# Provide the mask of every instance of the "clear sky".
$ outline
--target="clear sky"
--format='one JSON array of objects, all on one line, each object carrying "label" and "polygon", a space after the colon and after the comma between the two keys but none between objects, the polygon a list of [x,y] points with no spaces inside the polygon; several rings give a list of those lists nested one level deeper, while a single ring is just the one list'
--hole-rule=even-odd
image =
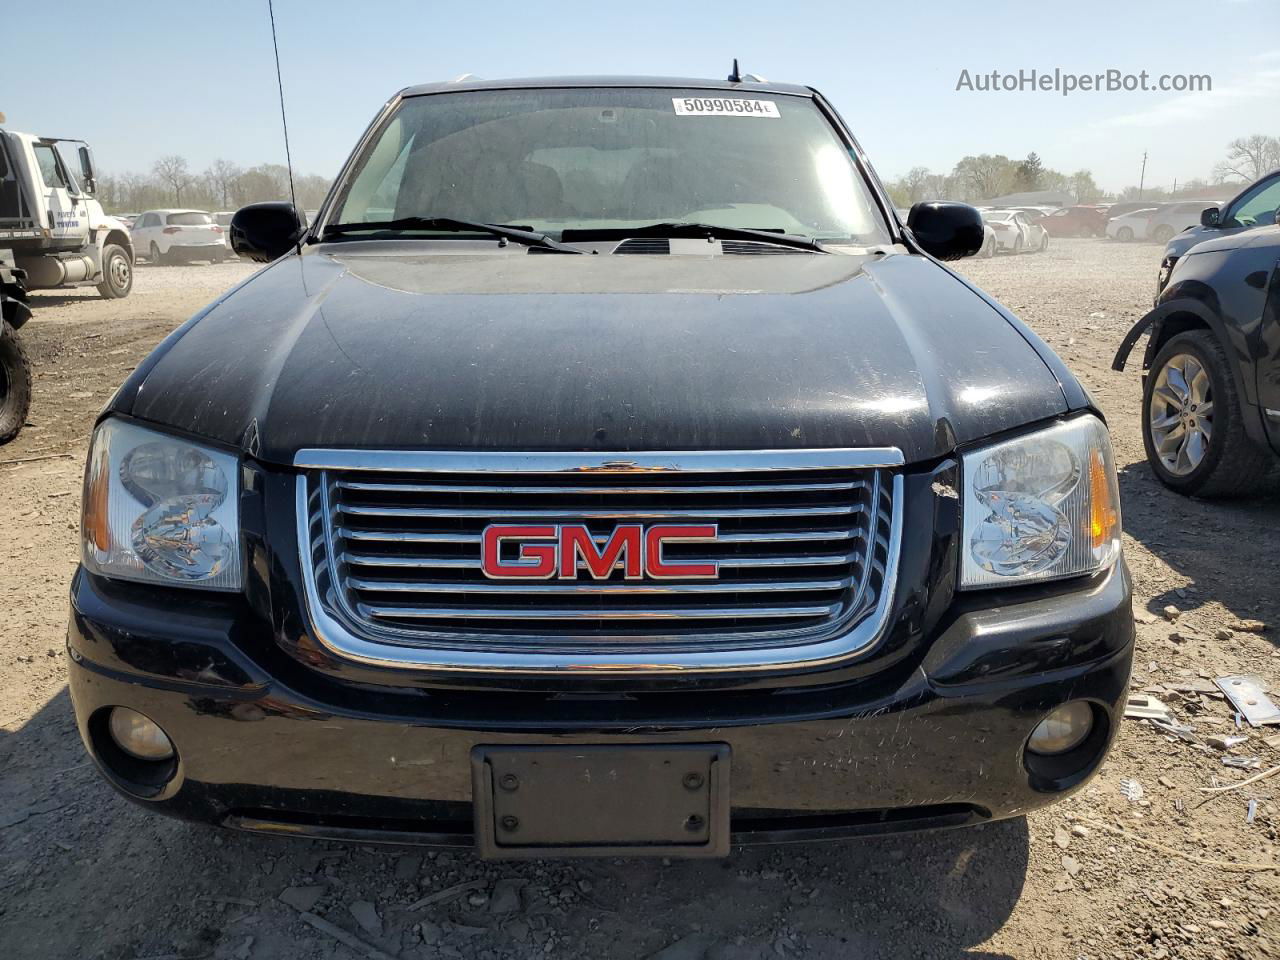
[{"label": "clear sky", "polygon": [[[1275,0],[1167,0],[1157,4],[1086,0],[955,3],[900,0],[777,3],[646,0],[642,2],[331,0],[276,0],[276,14],[295,165],[299,172],[333,175],[379,106],[401,86],[473,73],[486,78],[596,73],[723,77],[735,55],[746,72],[817,87],[835,102],[886,180],[920,164],[944,173],[965,153],[1039,154],[1046,165],[1066,172],[1089,167],[1102,187],[1113,190],[1136,182],[1143,152],[1148,150],[1147,183],[1161,185],[1208,175],[1230,138],[1253,133],[1280,135],[1280,3]],[[103,172],[146,171],[159,155],[181,153],[198,172],[219,156],[244,165],[284,161],[266,0],[126,0],[116,4],[63,0],[53,7],[30,0],[0,0],[5,50],[0,60],[0,107],[11,129],[90,140]],[[1131,73],[1212,75],[1212,92],[958,93],[960,74],[1034,70],[1088,73],[1114,69]]]}]

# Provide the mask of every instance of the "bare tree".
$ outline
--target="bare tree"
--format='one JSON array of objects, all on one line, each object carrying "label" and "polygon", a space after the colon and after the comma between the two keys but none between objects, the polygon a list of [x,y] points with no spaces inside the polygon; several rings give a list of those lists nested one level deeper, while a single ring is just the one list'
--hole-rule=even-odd
[{"label": "bare tree", "polygon": [[1085,169],[1081,169],[1072,174],[1068,179],[1069,187],[1077,203],[1088,203],[1098,198],[1102,194],[1094,181],[1091,171]]},{"label": "bare tree", "polygon": [[176,204],[181,205],[182,199],[182,191],[190,185],[192,181],[185,158],[178,155],[167,155],[156,161],[153,168],[155,175],[173,190]]},{"label": "bare tree", "polygon": [[1220,180],[1235,179],[1251,182],[1280,166],[1280,138],[1256,133],[1252,136],[1236,138],[1227,145],[1228,157],[1215,167],[1215,175]]},{"label": "bare tree", "polygon": [[242,168],[231,162],[220,158],[215,160],[205,172],[204,177],[212,194],[219,199],[223,208],[230,208],[232,204],[231,195],[236,182],[243,172]]}]

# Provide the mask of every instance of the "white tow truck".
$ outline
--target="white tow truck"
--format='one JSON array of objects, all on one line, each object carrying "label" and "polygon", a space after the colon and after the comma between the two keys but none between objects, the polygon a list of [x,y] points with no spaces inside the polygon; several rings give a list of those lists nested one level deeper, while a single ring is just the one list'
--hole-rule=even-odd
[{"label": "white tow truck", "polygon": [[[0,444],[13,437],[24,423],[30,399],[30,370],[15,332],[31,317],[28,290],[95,286],[102,297],[112,299],[127,297],[132,285],[134,250],[128,229],[121,221],[107,216],[94,196],[96,187],[92,155],[88,145],[79,140],[40,136],[3,129],[4,117],[0,113],[0,320]],[[64,154],[73,154],[79,170],[71,170]]]}]

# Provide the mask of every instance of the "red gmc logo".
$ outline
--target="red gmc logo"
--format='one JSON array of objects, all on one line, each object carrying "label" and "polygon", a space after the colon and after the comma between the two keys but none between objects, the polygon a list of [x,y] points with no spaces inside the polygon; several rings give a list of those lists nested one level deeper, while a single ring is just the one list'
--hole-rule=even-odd
[{"label": "red gmc logo", "polygon": [[[494,524],[484,528],[482,538],[482,571],[490,579],[577,579],[580,570],[585,569],[594,580],[606,579],[620,563],[627,580],[655,579],[718,578],[718,563],[711,561],[678,563],[664,561],[663,546],[668,543],[716,541],[717,524],[686,525],[664,524],[645,527],[638,524],[616,525],[600,549],[585,525],[528,525]],[[503,545],[509,542],[518,544],[514,559],[503,559]]]}]

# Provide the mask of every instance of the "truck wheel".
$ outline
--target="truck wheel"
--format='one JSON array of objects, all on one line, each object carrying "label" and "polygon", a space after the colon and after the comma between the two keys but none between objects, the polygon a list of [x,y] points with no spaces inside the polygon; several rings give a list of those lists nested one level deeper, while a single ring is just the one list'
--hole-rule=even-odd
[{"label": "truck wheel", "polygon": [[1241,404],[1226,353],[1212,332],[1194,329],[1171,338],[1158,352],[1144,381],[1142,431],[1147,459],[1160,482],[1178,493],[1205,497],[1245,495],[1260,487],[1273,464],[1273,458],[1250,439],[1243,424]]},{"label": "truck wheel", "polygon": [[131,259],[126,250],[116,244],[108,244],[103,251],[103,280],[97,286],[98,293],[105,299],[120,299],[128,296],[132,283],[132,268]]},{"label": "truck wheel", "polygon": [[17,334],[6,321],[0,328],[0,445],[14,438],[25,423],[29,409],[32,389],[30,365]]}]

